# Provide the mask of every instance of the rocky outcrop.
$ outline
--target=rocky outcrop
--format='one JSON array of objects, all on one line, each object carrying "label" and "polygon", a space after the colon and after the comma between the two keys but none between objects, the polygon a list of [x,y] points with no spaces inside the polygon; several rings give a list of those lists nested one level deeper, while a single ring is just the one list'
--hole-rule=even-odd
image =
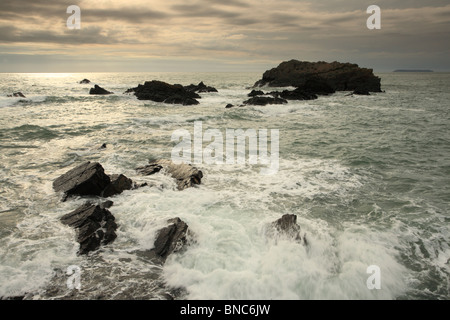
[{"label": "rocky outcrop", "polygon": [[170,176],[176,180],[177,186],[179,190],[183,190],[189,187],[200,184],[203,176],[203,172],[188,164],[174,164],[171,160],[163,159],[161,160],[153,161],[148,165],[136,169],[140,174],[145,175],[151,175],[156,173],[164,169]]},{"label": "rocky outcrop", "polygon": [[285,90],[280,93],[279,94],[281,98],[288,100],[313,100],[318,98],[316,94],[309,91],[306,91],[301,88],[298,88],[292,91],[286,90]]},{"label": "rocky outcrop", "polygon": [[254,87],[268,86],[273,87],[284,87],[288,86],[299,87],[303,86],[309,79],[319,79],[326,82],[334,91],[350,91],[358,89],[373,92],[381,92],[380,78],[375,76],[372,69],[360,68],[357,64],[334,62],[330,63],[321,61],[319,62],[312,62],[293,60],[283,62],[277,67],[267,71],[263,75],[262,79],[256,82]]},{"label": "rocky outcrop", "polygon": [[286,100],[278,97],[277,97],[256,96],[255,96],[243,102],[244,105],[253,105],[264,106],[270,104],[286,104],[287,102]]},{"label": "rocky outcrop", "polygon": [[124,93],[133,93],[140,100],[149,100],[157,102],[162,102],[171,104],[194,105],[200,103],[195,99],[201,98],[197,93],[190,91],[186,90],[182,85],[175,84],[175,85],[170,84],[160,81],[152,80],[154,81],[148,81],[141,85],[141,83],[138,87],[129,89]]},{"label": "rocky outcrop", "polygon": [[104,208],[110,204],[101,205],[97,205],[86,203],[74,211],[67,214],[61,217],[60,220],[63,224],[67,225],[76,229],[77,235],[77,241],[79,242],[80,246],[78,253],[81,254],[85,254],[98,249],[101,245],[105,245],[113,242],[117,236],[115,232],[117,228],[117,224],[115,222],[115,218],[108,209]]},{"label": "rocky outcrop", "polygon": [[121,174],[109,176],[105,173],[104,169],[100,163],[88,161],[70,170],[53,181],[53,187],[56,192],[64,192],[65,196],[62,200],[66,200],[70,196],[99,196],[108,197],[122,193],[123,191],[133,189],[137,187],[132,180]]},{"label": "rocky outcrop", "polygon": [[95,85],[93,89],[92,87],[89,92],[89,94],[94,95],[104,95],[113,94],[113,92],[108,91],[101,87],[97,85]]},{"label": "rocky outcrop", "polygon": [[184,86],[184,87],[187,91],[199,93],[217,92],[219,91],[215,88],[210,86],[206,86],[203,82],[201,82],[197,85],[191,84],[187,86]]},{"label": "rocky outcrop", "polygon": [[81,84],[87,84],[91,83],[91,81],[87,79],[84,79],[79,82]]}]

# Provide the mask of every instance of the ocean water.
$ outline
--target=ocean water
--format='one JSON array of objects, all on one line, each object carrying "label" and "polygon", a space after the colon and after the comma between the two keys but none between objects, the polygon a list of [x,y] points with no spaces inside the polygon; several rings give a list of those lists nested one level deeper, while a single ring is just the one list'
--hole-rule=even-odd
[{"label": "ocean water", "polygon": [[[365,96],[348,96],[341,92],[312,101],[291,101],[286,105],[253,106],[225,109],[227,103],[240,104],[261,75],[256,73],[88,73],[82,74],[0,74],[0,297],[23,296],[27,299],[166,299],[168,292],[177,299],[287,299],[450,299],[450,94],[448,73],[380,73],[383,92]],[[260,175],[260,164],[197,164],[204,174],[201,185],[178,192],[174,181],[162,173],[147,178],[137,174],[135,168],[147,164],[149,159],[170,158],[174,145],[171,136],[178,128],[192,132],[199,121],[204,129],[249,129],[279,129],[279,169],[275,175]],[[100,162],[108,173],[122,173],[138,182],[149,182],[155,186],[125,192],[112,198],[114,205],[110,210],[116,218],[118,237],[114,242],[87,256],[78,256],[74,230],[61,224],[59,218],[85,202],[86,198],[75,198],[61,203],[61,195],[52,190],[53,179],[87,160]],[[219,93],[203,93],[198,106],[178,106],[139,100],[122,92],[147,80],[158,80],[185,85],[202,82],[218,89]],[[163,267],[154,265],[135,251],[151,249],[157,233],[166,220],[178,216],[187,223],[193,234],[186,250],[170,255]],[[274,239],[267,234],[268,225],[285,214],[295,214],[302,233],[307,235],[308,247],[285,238]],[[80,267],[80,290],[68,288],[66,269],[74,265]],[[379,266],[380,289],[368,288],[368,266]],[[87,93],[94,83],[116,93],[108,96],[92,96]],[[22,91],[27,98],[9,98],[5,95]],[[90,79],[93,84],[78,84],[84,78]]]}]

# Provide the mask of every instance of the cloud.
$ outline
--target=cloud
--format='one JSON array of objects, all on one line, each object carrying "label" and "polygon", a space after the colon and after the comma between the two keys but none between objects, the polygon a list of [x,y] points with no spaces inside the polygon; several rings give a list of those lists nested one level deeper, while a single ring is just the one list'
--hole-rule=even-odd
[{"label": "cloud", "polygon": [[116,0],[78,1],[81,11],[81,30],[69,30],[66,26],[67,15],[66,8],[73,4],[73,0],[0,1],[0,43],[19,50],[23,50],[22,54],[32,54],[38,50],[51,50],[63,57],[78,52],[82,55],[87,53],[100,59],[116,54],[117,60],[165,57],[192,59],[215,59],[225,62],[238,57],[244,61],[273,61],[276,65],[282,59],[336,60],[340,58],[370,61],[374,57],[385,57],[389,54],[404,54],[411,60],[415,53],[420,60],[426,55],[429,59],[449,52],[447,41],[450,31],[450,7],[447,0],[430,0],[425,5],[420,1],[380,0],[376,2],[382,9],[382,30],[366,29],[367,5],[355,0],[327,0],[319,2],[292,0],[229,0],[196,0],[187,2],[183,0],[161,1],[130,0],[125,2]]}]

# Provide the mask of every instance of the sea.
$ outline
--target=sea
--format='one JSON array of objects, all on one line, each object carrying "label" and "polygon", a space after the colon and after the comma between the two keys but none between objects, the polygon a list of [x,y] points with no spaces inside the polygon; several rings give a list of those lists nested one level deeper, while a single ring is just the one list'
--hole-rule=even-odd
[{"label": "sea", "polygon": [[[448,300],[450,296],[450,90],[450,73],[378,73],[383,92],[362,96],[341,92],[309,101],[291,101],[283,105],[250,106],[240,107],[255,82],[261,78],[261,73],[1,73],[0,78],[0,297],[36,300],[162,300],[167,299],[190,300]],[[172,138],[175,132],[189,132],[193,138],[196,123],[205,133],[209,128],[225,135],[227,129],[279,131],[278,168],[270,174],[261,174],[262,163],[220,163],[204,162],[192,164],[203,172],[201,184],[181,191],[165,172],[143,177],[135,169],[157,159],[170,159],[177,142]],[[75,229],[61,223],[60,218],[92,198],[75,197],[62,202],[62,194],[53,190],[52,183],[57,177],[86,161],[99,162],[108,174],[122,173],[136,182],[148,185],[107,198],[115,203],[110,209],[118,226],[116,240],[87,255],[79,255]],[[185,85],[203,83],[216,88],[219,92],[203,93],[198,105],[186,106],[139,100],[123,91],[152,80]],[[163,265],[156,264],[138,253],[152,248],[159,230],[177,216],[190,226],[189,244],[182,250],[172,253]],[[286,214],[294,214],[308,245],[285,237],[274,237],[268,231],[272,223]],[[89,91],[96,84],[115,93],[110,95],[90,95]],[[6,96],[21,91],[26,98]],[[91,84],[79,84],[86,77]]]}]

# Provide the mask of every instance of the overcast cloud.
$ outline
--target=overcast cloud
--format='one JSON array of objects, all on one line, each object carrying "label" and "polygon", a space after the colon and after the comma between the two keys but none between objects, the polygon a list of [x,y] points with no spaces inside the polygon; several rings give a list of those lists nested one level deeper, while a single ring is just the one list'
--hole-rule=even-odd
[{"label": "overcast cloud", "polygon": [[[261,71],[289,59],[351,62],[380,71],[388,71],[398,68],[419,68],[450,71],[450,5],[448,1],[384,0],[367,2],[354,0],[301,1],[291,0],[197,0],[193,1],[171,0],[134,1],[102,0],[97,1],[15,0],[0,2],[0,72],[74,72],[97,71]],[[373,3],[381,7],[381,30],[370,30],[366,28],[367,7]],[[70,30],[65,26],[68,15],[65,8],[74,4],[81,8],[81,30]]]}]

